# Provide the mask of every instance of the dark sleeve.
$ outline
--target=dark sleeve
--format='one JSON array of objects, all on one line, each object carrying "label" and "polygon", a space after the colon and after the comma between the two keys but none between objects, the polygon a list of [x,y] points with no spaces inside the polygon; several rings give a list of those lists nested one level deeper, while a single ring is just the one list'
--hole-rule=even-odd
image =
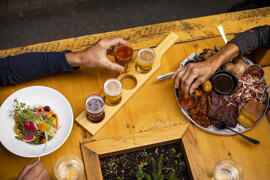
[{"label": "dark sleeve", "polygon": [[270,26],[266,25],[262,26],[259,26],[248,30],[244,32],[230,41],[229,43],[233,43],[237,45],[239,47],[240,51],[240,55],[247,54],[258,48],[263,48],[270,49]]},{"label": "dark sleeve", "polygon": [[47,52],[39,53],[41,52],[33,53],[27,53],[14,56],[9,56],[5,58],[0,58],[0,85],[14,85],[24,81],[28,81],[31,80],[50,75],[61,72],[65,72],[73,70],[72,66],[68,63],[65,57],[66,51],[62,52]]}]

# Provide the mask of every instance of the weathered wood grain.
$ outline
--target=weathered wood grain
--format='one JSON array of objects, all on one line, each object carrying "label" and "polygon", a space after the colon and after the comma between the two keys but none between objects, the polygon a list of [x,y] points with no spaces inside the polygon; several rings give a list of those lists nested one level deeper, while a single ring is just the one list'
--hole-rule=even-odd
[{"label": "weathered wood grain", "polygon": [[87,148],[83,145],[81,145],[82,154],[84,161],[84,165],[87,179],[90,180],[102,180],[102,174],[100,166],[99,158],[97,154],[89,149],[90,148]]},{"label": "weathered wood grain", "polygon": [[90,149],[96,153],[100,156],[122,152],[123,152],[127,151],[131,149],[133,150],[140,147],[150,146],[150,145],[162,143],[170,141],[180,140],[185,132],[189,124],[187,122],[186,124],[173,126],[171,127],[164,128],[154,129],[150,131],[142,132],[134,134],[125,135],[123,136],[100,140],[94,140],[90,142],[83,144],[83,146],[89,149]]},{"label": "weathered wood grain", "polygon": [[[101,38],[120,37],[127,39],[135,49],[141,48],[147,46],[154,47],[162,41],[170,31],[174,31],[179,37],[178,42],[164,55],[160,67],[144,85],[115,115],[94,137],[88,133],[75,122],[71,133],[67,141],[56,151],[51,154],[41,158],[52,179],[55,179],[53,169],[55,161],[64,154],[73,154],[81,157],[80,142],[105,139],[154,130],[154,129],[167,128],[179,125],[187,125],[188,121],[179,110],[177,103],[174,96],[174,85],[172,80],[168,79],[161,82],[155,81],[158,75],[174,71],[178,68],[180,62],[192,53],[202,51],[203,48],[212,48],[216,45],[222,46],[224,43],[218,32],[217,25],[222,25],[226,34],[232,34],[226,37],[231,40],[235,34],[255,26],[270,23],[270,7],[260,9],[216,15],[141,27],[124,30],[57,41],[4,50],[0,50],[0,57],[28,52],[37,51],[58,51],[69,49],[76,51],[90,46]],[[209,178],[210,177],[216,162],[225,158],[231,158],[237,161],[243,166],[245,179],[268,179],[270,176],[270,156],[269,152],[270,144],[270,128],[268,120],[265,117],[255,128],[245,134],[255,138],[261,141],[261,145],[254,147],[244,141],[240,138],[235,136],[229,137],[216,136],[206,133],[195,127],[191,126],[193,135],[196,140],[198,149],[200,153]],[[14,86],[0,87],[0,104],[10,95],[14,92],[24,87],[36,85],[48,86],[59,91],[67,98],[71,105],[74,113],[74,117],[78,116],[84,109],[85,98],[90,94],[98,93],[102,89],[104,81],[109,78],[118,76],[117,73],[102,69],[97,69],[82,67],[79,71],[60,74],[27,82]],[[0,173],[2,179],[14,179],[25,165],[36,160],[23,158],[13,155],[0,144]],[[270,80],[270,69],[265,69],[266,78]],[[190,151],[189,156],[197,156]]]},{"label": "weathered wood grain", "polygon": [[206,165],[203,160],[201,154],[198,144],[196,136],[194,136],[194,133],[192,128],[191,127],[186,129],[184,136],[183,134],[182,140],[186,154],[187,160],[194,180],[198,180],[207,179],[212,178],[208,176],[206,169]]},{"label": "weathered wood grain", "polygon": [[142,47],[155,47],[171,32],[175,32],[179,36],[178,43],[191,41],[219,36],[219,32],[217,28],[218,25],[222,25],[226,34],[236,34],[258,25],[269,24],[269,20],[268,18],[270,11],[270,7],[264,8],[223,14],[183,20],[151,25],[116,31],[79,37],[43,43],[21,47],[8,49],[9,50],[0,50],[0,57],[4,57],[10,55],[14,55],[26,52],[36,52],[43,51],[43,52],[68,50],[77,51],[81,50],[92,45],[101,39],[106,38],[122,37],[128,41],[133,46],[138,49]]}]

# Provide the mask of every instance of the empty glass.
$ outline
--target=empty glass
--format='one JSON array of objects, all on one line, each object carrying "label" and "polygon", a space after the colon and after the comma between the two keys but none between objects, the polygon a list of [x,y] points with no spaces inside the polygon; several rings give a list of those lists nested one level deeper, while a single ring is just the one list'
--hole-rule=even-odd
[{"label": "empty glass", "polygon": [[242,168],[238,163],[234,161],[229,159],[225,159],[218,162],[215,167],[214,174],[214,180],[242,180],[243,178],[243,172]]}]

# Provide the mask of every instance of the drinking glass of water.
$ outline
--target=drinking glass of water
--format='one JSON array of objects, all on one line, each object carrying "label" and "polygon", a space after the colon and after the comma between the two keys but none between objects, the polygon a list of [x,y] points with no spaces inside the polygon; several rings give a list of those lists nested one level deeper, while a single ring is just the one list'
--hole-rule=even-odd
[{"label": "drinking glass of water", "polygon": [[82,162],[81,159],[76,156],[69,154],[61,157],[57,160],[54,166],[54,171],[55,175],[58,180],[77,180],[81,179],[82,176],[84,171],[84,167]]},{"label": "drinking glass of water", "polygon": [[214,174],[214,180],[242,180],[243,178],[243,172],[242,168],[238,163],[234,161],[229,159],[225,159],[218,162],[215,167]]}]

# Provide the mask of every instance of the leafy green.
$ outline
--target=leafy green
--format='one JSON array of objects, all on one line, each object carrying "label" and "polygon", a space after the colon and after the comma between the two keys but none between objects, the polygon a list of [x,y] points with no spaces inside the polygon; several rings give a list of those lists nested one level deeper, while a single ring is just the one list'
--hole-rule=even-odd
[{"label": "leafy green", "polygon": [[54,126],[52,125],[53,117],[48,117],[44,119],[45,123],[51,125],[49,126]]},{"label": "leafy green", "polygon": [[54,136],[48,136],[48,141],[50,141],[53,137]]},{"label": "leafy green", "polygon": [[40,144],[40,141],[38,137],[34,139],[33,142],[35,144]]},{"label": "leafy green", "polygon": [[37,124],[40,122],[40,119],[34,115],[34,113],[29,109],[25,109],[23,110],[18,114],[19,118],[19,120],[30,120]]},{"label": "leafy green", "polygon": [[40,133],[44,132],[40,130],[39,130],[35,132],[26,130],[24,127],[24,124],[25,120],[29,120],[33,122],[34,122],[38,127],[39,123],[43,123],[47,124],[50,128],[50,129],[51,130],[47,131],[48,137],[48,141],[52,139],[54,137],[57,130],[57,129],[53,127],[52,123],[54,119],[53,117],[50,117],[50,115],[46,116],[46,113],[42,111],[43,112],[37,111],[35,111],[39,109],[35,107],[31,109],[28,105],[27,108],[25,103],[22,103],[20,102],[16,99],[14,99],[14,106],[13,104],[14,109],[12,111],[11,110],[9,115],[13,117],[17,124],[21,127],[20,130],[21,133],[20,136],[16,136],[17,139],[22,140],[25,135],[25,134],[30,133],[34,134],[37,137],[31,142],[35,144],[40,144],[40,138],[39,140]]},{"label": "leafy green", "polygon": [[15,116],[21,111],[25,108],[26,104],[21,102],[19,103],[17,99],[15,97],[14,102],[16,104],[13,105],[14,109],[13,111],[10,111],[10,116],[14,116],[13,117]]},{"label": "leafy green", "polygon": [[16,139],[23,141],[23,138],[20,136],[15,136]]}]

